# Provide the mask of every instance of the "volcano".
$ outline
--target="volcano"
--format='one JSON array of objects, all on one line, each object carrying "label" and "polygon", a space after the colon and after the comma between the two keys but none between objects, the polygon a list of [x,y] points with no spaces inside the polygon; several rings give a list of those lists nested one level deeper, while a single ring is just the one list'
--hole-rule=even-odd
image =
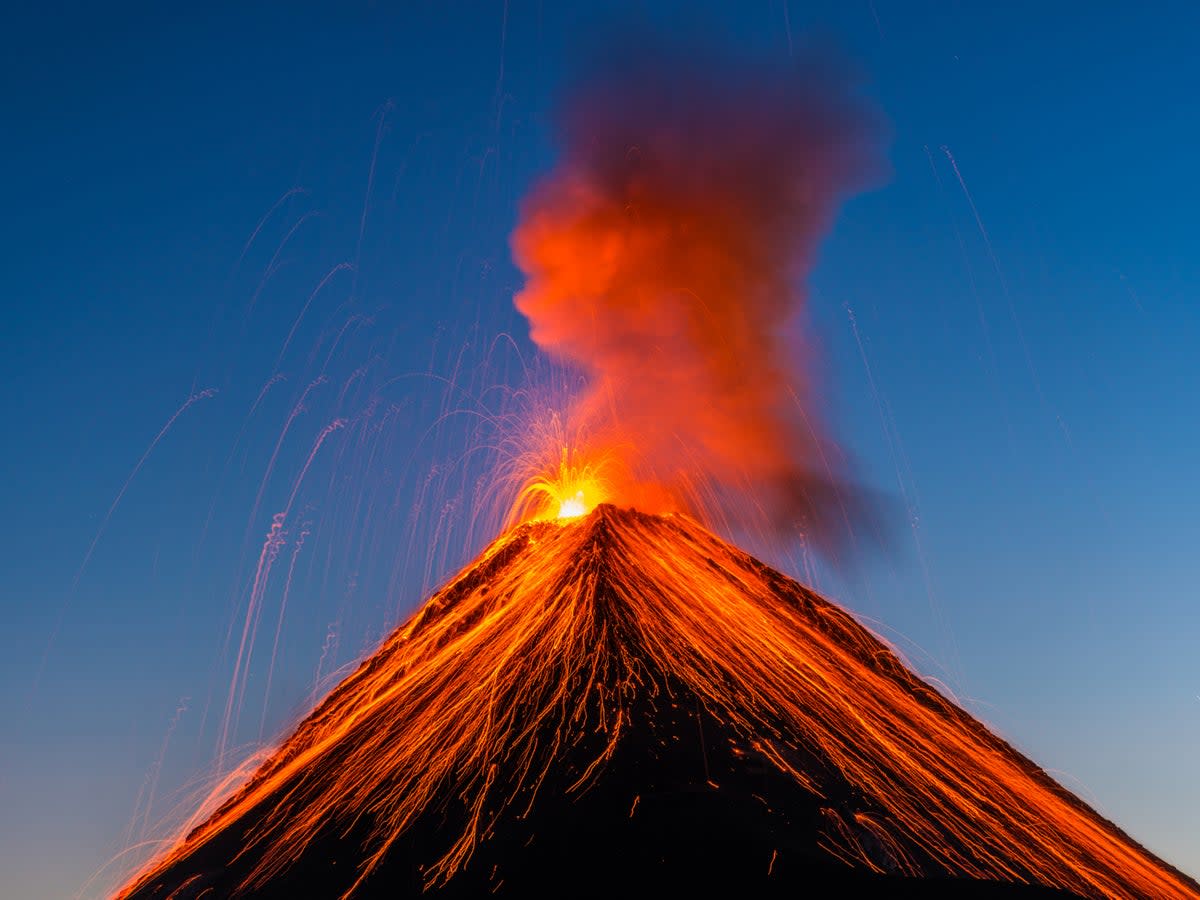
[{"label": "volcano", "polygon": [[306,897],[509,896],[845,895],[850,896],[1199,898],[1200,886],[1144,849],[903,665],[892,651],[837,606],[718,538],[686,515],[657,516],[602,505],[580,518],[524,524],[498,539],[394,633],[314,710],[231,798],[120,891],[120,898]]}]

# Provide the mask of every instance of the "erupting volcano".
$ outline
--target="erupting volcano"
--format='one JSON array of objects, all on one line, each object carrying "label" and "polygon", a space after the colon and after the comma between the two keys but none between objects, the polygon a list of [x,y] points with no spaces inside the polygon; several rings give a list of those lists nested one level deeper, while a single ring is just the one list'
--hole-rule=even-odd
[{"label": "erupting volcano", "polygon": [[560,896],[705,895],[721,884],[731,897],[773,893],[951,897],[1058,894],[1109,898],[1200,898],[1200,886],[1149,853],[904,666],[893,652],[841,609],[712,534],[745,528],[806,541],[831,557],[864,520],[861,494],[848,486],[849,467],[822,426],[803,326],[803,282],[840,201],[880,171],[877,120],[841,70],[809,62],[794,69],[699,64],[694,56],[626,58],[574,96],[562,120],[562,163],[530,193],[512,241],[527,281],[516,300],[540,349],[577,373],[581,390],[551,422],[514,431],[510,467],[492,480],[514,505],[507,529],[340,684],[232,795],[122,889],[122,900],[253,897]]},{"label": "erupting volcano", "polygon": [[1036,885],[1088,897],[1200,897],[1200,887],[1146,851],[903,666],[891,651],[836,606],[721,540],[685,515],[656,516],[602,505],[581,517],[528,523],[504,535],[430,600],[325,700],[235,796],[121,893],[126,900],[239,896],[402,897],[433,890],[436,895],[574,896],[730,883],[747,892],[841,886],[893,896],[994,896],[1005,881],[1016,896],[1038,896]]}]

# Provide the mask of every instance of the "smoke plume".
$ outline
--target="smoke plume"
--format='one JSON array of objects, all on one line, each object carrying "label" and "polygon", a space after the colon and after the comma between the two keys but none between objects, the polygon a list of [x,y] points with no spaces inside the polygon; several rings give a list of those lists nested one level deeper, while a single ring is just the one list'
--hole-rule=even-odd
[{"label": "smoke plume", "polygon": [[527,196],[512,241],[515,259],[528,281],[515,300],[540,348],[585,372],[587,387],[570,414],[607,451],[619,446],[623,465],[637,480],[711,516],[742,519],[749,508],[777,527],[796,528],[826,548],[839,542],[861,504],[848,487],[844,459],[825,431],[813,384],[813,349],[804,320],[805,280],[843,199],[877,179],[884,172],[880,120],[844,69],[818,58],[782,66],[662,48],[613,56],[569,91],[558,117],[560,162]]}]

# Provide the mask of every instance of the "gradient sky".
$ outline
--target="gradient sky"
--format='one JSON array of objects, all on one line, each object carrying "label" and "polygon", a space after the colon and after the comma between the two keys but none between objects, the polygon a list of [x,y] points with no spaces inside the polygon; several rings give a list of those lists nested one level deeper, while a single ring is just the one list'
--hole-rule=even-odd
[{"label": "gradient sky", "polygon": [[[493,383],[515,384],[536,356],[510,298],[520,283],[506,246],[521,194],[554,160],[546,117],[584,35],[618,20],[700,29],[765,55],[785,57],[813,34],[847,53],[893,125],[891,180],[846,206],[814,276],[811,315],[822,338],[825,394],[841,442],[900,514],[893,549],[844,573],[821,573],[818,585],[898,645],[912,663],[1153,851],[1200,876],[1200,614],[1197,602],[1200,280],[1196,222],[1196,15],[1188,5],[904,2],[641,3],[635,10],[514,1],[503,3],[277,5],[273,8],[47,5],[9,12],[0,37],[4,194],[0,288],[0,511],[0,894],[41,899],[93,894],[112,883],[130,843],[163,835],[160,822],[212,778],[219,726],[259,548],[325,426],[345,417],[297,489],[231,742],[243,754],[296,719],[320,690],[481,545],[468,499],[485,469],[466,449],[491,433],[472,412],[495,409]],[[296,573],[273,667],[269,666],[286,565]],[[190,396],[210,387],[161,436],[154,438]]]}]

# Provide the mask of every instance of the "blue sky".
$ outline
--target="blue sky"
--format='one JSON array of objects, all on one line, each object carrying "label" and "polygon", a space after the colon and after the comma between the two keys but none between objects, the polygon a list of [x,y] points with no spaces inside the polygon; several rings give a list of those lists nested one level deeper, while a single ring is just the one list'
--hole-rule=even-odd
[{"label": "blue sky", "polygon": [[[296,719],[314,695],[486,540],[466,504],[485,468],[467,449],[496,435],[479,410],[494,412],[536,356],[510,298],[520,284],[506,245],[521,195],[554,161],[547,117],[585,35],[619,20],[716,31],[733,44],[783,59],[812,34],[846,52],[892,125],[890,181],[846,205],[812,279],[811,316],[822,339],[823,391],[841,443],[899,512],[895,547],[819,584],[897,643],[915,665],[1152,849],[1197,876],[1200,792],[1193,766],[1200,740],[1196,567],[1200,481],[1196,476],[1200,259],[1195,252],[1195,16],[1184,5],[903,3],[642,4],[637,10],[512,2],[178,9],[52,7],[11,14],[0,39],[5,215],[1,220],[0,493],[0,619],[6,626],[0,673],[0,877],[14,897],[67,897],[210,778],[257,554],[323,429],[341,417],[296,492],[229,743],[244,752]],[[192,394],[212,387],[177,419],[127,480],[160,429]],[[294,583],[281,621],[282,584],[294,553]]]}]

